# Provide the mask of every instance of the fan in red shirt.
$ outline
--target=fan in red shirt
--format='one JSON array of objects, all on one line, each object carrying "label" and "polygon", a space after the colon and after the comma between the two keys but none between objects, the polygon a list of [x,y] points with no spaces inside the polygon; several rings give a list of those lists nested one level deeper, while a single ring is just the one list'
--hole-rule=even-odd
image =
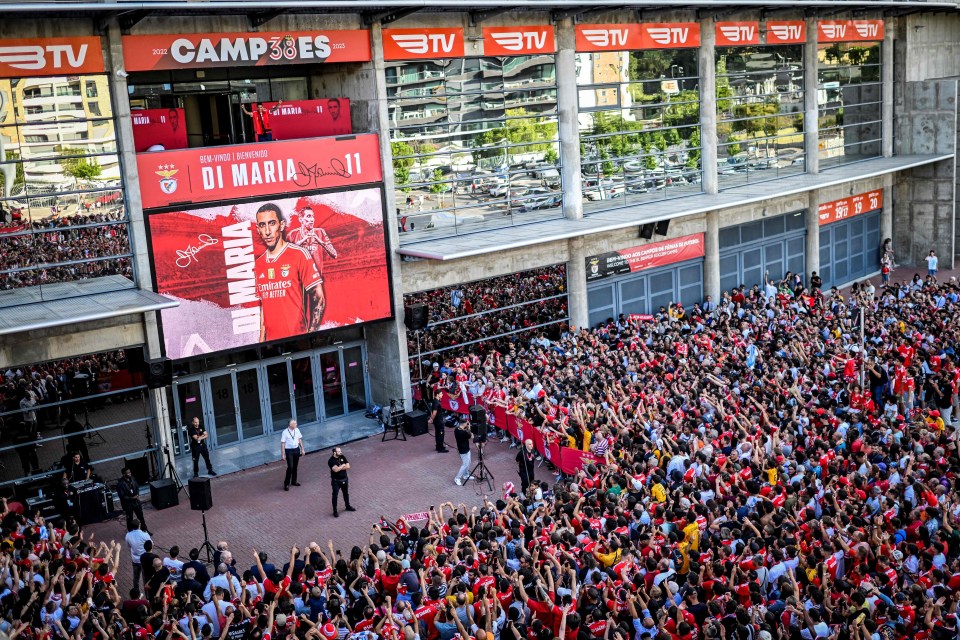
[{"label": "fan in red shirt", "polygon": [[286,223],[278,206],[268,202],[259,208],[256,215],[256,226],[260,237],[266,247],[266,251],[255,259],[255,271],[258,295],[261,311],[259,341],[276,340],[318,330],[321,325],[326,305],[320,273],[314,260],[306,249],[287,242],[284,236]]}]

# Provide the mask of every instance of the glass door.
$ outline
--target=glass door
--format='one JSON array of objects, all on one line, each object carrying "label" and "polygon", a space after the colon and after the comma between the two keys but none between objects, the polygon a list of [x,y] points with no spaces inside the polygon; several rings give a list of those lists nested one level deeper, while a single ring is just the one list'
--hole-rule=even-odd
[{"label": "glass door", "polygon": [[315,391],[315,383],[313,373],[314,368],[310,356],[306,356],[290,360],[292,386],[296,418],[300,424],[306,424],[318,422],[317,395]]},{"label": "glass door", "polygon": [[361,346],[354,346],[341,350],[347,401],[347,411],[352,412],[366,409],[367,405],[363,354]]},{"label": "glass door", "polygon": [[236,394],[234,387],[234,374],[231,372],[223,374],[210,376],[207,380],[209,386],[211,399],[210,414],[207,425],[208,430],[214,433],[217,446],[238,442],[240,438],[237,422]]},{"label": "glass door", "polygon": [[259,367],[235,371],[235,376],[237,404],[237,413],[239,421],[242,439],[249,439],[264,435],[266,423],[261,402],[260,383],[258,377]]},{"label": "glass door", "polygon": [[176,382],[170,387],[172,404],[168,410],[173,412],[171,423],[171,432],[175,455],[186,454],[190,448],[190,439],[187,431],[193,417],[198,417],[203,421],[205,417],[204,405],[201,393],[201,385],[199,379]]},{"label": "glass door", "polygon": [[286,427],[293,414],[291,408],[291,399],[288,368],[290,363],[286,360],[267,365],[266,372],[269,397],[270,413],[273,431],[277,432]]},{"label": "glass door", "polygon": [[319,355],[322,377],[322,383],[324,407],[324,415],[327,419],[345,414],[345,406],[342,381],[343,377],[339,351],[324,353]]}]

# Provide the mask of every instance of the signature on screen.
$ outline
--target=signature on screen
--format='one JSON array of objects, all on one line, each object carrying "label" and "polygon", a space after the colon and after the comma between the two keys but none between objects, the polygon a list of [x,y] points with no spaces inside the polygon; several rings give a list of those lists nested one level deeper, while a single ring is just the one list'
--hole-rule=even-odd
[{"label": "signature on screen", "polygon": [[335,176],[343,178],[348,178],[353,177],[351,173],[346,167],[342,160],[338,158],[334,158],[329,161],[329,166],[324,167],[317,163],[309,164],[302,161],[298,163],[297,176],[292,180],[298,187],[318,186],[324,176]]},{"label": "signature on screen", "polygon": [[218,244],[218,239],[214,238],[207,234],[200,234],[197,239],[198,245],[189,245],[184,249],[176,251],[177,259],[175,263],[178,267],[183,268],[187,267],[193,263],[198,262],[197,254],[205,247]]}]

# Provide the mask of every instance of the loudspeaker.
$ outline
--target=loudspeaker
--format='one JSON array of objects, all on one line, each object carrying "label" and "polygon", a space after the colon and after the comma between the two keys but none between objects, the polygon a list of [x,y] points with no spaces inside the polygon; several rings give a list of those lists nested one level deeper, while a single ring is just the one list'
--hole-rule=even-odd
[{"label": "loudspeaker", "polygon": [[151,359],[146,361],[147,368],[146,375],[148,388],[153,389],[158,389],[163,388],[172,384],[172,361],[168,358]]},{"label": "loudspeaker", "polygon": [[179,505],[178,491],[175,482],[171,479],[162,479],[150,483],[151,503],[155,509],[160,510]]},{"label": "loudspeaker", "polygon": [[655,228],[655,232],[657,235],[664,236],[668,235],[668,231],[670,220],[663,220],[656,223]]},{"label": "loudspeaker", "polygon": [[188,485],[191,510],[206,511],[211,509],[213,505],[210,478],[206,477],[190,478]]},{"label": "loudspeaker", "polygon": [[129,459],[124,457],[124,462],[125,466],[130,468],[133,476],[139,485],[144,485],[148,483],[150,479],[149,461],[145,454],[143,457]]},{"label": "loudspeaker", "polygon": [[482,405],[473,405],[469,407],[470,421],[474,436],[476,442],[481,443],[485,442],[487,438],[487,420],[486,411]]},{"label": "loudspeaker", "polygon": [[103,497],[105,492],[101,487],[93,488],[83,491],[78,491],[77,496],[78,520],[80,524],[89,524],[99,522],[105,519],[106,515]]},{"label": "loudspeaker", "polygon": [[404,321],[408,329],[414,331],[425,329],[428,323],[428,316],[429,308],[427,304],[415,304],[405,307],[404,316]]},{"label": "loudspeaker", "polygon": [[655,225],[651,223],[641,225],[639,229],[639,237],[645,239],[652,239],[654,232]]},{"label": "loudspeaker", "polygon": [[428,414],[425,411],[416,410],[404,413],[404,423],[406,433],[411,436],[419,436],[427,433]]}]

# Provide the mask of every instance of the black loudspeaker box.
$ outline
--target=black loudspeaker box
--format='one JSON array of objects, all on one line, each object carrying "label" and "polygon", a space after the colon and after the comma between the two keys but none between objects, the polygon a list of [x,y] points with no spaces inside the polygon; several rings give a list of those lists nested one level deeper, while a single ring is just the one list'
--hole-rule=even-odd
[{"label": "black loudspeaker box", "polygon": [[162,479],[150,483],[151,503],[155,509],[160,510],[179,505],[177,485],[172,479]]},{"label": "black loudspeaker box", "polygon": [[641,225],[639,229],[639,237],[645,239],[652,239],[654,232],[655,225],[651,223]]},{"label": "black loudspeaker box", "polygon": [[405,308],[404,322],[409,330],[416,331],[427,328],[429,307],[425,304],[413,304]]},{"label": "black loudspeaker box", "polygon": [[428,414],[425,411],[416,410],[404,413],[404,423],[406,433],[411,436],[419,436],[427,433]]},{"label": "black loudspeaker box", "polygon": [[125,466],[130,468],[133,476],[139,485],[144,485],[149,482],[150,478],[149,461],[145,454],[144,456],[131,459],[125,458],[124,461]]},{"label": "black loudspeaker box", "polygon": [[163,388],[172,384],[172,361],[168,358],[149,359],[146,364],[146,375],[148,388],[153,389],[158,389]]},{"label": "black loudspeaker box", "polygon": [[663,220],[656,223],[655,228],[655,232],[657,235],[664,236],[668,235],[668,230],[670,222],[669,220]]},{"label": "black loudspeaker box", "polygon": [[77,492],[78,520],[80,524],[89,524],[99,522],[106,518],[106,513],[103,500],[104,494],[103,489],[99,487]]},{"label": "black loudspeaker box", "polygon": [[198,477],[190,479],[188,485],[191,509],[197,511],[206,511],[211,509],[213,505],[210,478],[206,477]]}]

